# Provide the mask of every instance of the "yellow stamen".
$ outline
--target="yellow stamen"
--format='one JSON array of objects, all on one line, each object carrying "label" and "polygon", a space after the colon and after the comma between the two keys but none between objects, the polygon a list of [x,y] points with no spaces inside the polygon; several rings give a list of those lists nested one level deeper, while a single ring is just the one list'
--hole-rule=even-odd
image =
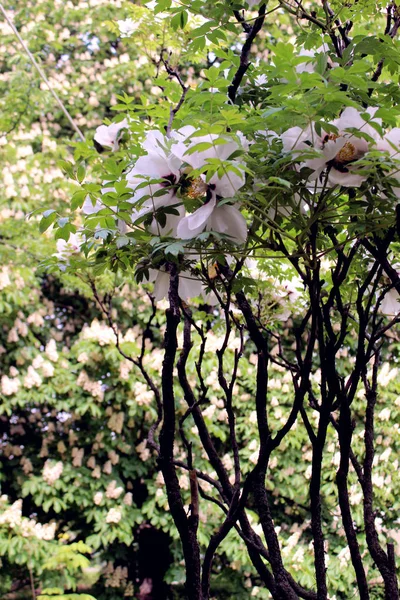
[{"label": "yellow stamen", "polygon": [[211,280],[212,280],[216,278],[218,274],[217,267],[217,263],[215,262],[208,267],[208,275]]},{"label": "yellow stamen", "polygon": [[187,196],[192,199],[196,199],[201,198],[206,194],[207,190],[207,186],[205,182],[200,178],[193,179],[187,193]]},{"label": "yellow stamen", "polygon": [[352,161],[356,159],[358,154],[356,147],[350,142],[346,142],[339,152],[337,154],[335,158],[335,160],[341,163],[346,163]]}]

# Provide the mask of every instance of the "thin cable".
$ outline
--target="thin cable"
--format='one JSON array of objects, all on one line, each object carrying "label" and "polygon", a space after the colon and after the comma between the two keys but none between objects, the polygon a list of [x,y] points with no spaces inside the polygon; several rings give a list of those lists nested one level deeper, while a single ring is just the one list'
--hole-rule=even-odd
[{"label": "thin cable", "polygon": [[11,20],[8,16],[3,6],[0,1],[0,9],[4,16],[7,22],[13,31],[24,50],[28,56],[30,60],[38,72],[40,76],[47,86],[50,92],[56,101],[58,105],[70,123],[73,128],[79,136],[84,143],[85,137],[79,128],[76,124],[57,94],[52,88],[46,76],[17,30],[15,26]]}]

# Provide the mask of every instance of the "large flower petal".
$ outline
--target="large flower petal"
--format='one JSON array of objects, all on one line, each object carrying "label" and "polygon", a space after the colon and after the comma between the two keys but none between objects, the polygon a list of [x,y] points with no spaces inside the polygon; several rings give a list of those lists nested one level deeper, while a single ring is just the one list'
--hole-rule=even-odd
[{"label": "large flower petal", "polygon": [[315,145],[317,140],[319,141],[318,137],[311,127],[307,127],[303,128],[297,126],[289,129],[282,133],[281,137],[284,151],[286,152],[295,151],[300,151],[305,150],[310,148],[310,144]]},{"label": "large flower petal", "polygon": [[104,208],[104,206],[99,202],[101,201],[97,200],[94,206],[89,196],[86,196],[85,200],[82,207],[82,212],[86,215],[96,214],[98,212]]},{"label": "large flower petal", "polygon": [[[177,229],[179,225],[185,214],[185,209],[183,205],[173,207],[178,211],[178,215],[172,214],[166,214],[166,224],[162,227],[154,218],[150,227],[150,231],[155,235],[167,236],[168,235],[173,236],[177,236]],[[177,204],[180,201],[176,200]],[[175,204],[172,201],[171,204]]]},{"label": "large flower petal", "polygon": [[189,239],[194,237],[203,231],[207,224],[208,220],[216,206],[216,199],[215,194],[209,201],[198,209],[193,213],[183,218],[178,225],[177,230],[177,235],[182,239]]},{"label": "large flower petal", "polygon": [[[177,135],[178,142],[172,146],[171,152],[181,160],[185,161],[194,168],[199,168],[204,166],[209,159],[219,159],[222,161],[227,160],[233,153],[239,149],[238,143],[233,139],[226,136],[219,136],[215,134],[210,134],[203,136],[190,137],[190,140],[185,140],[183,134]],[[199,144],[209,144],[210,146],[203,150],[188,153],[188,150]],[[192,130],[189,134],[193,134]],[[222,141],[225,143],[217,143]]]},{"label": "large flower petal", "polygon": [[[381,137],[378,132],[363,119],[360,112],[356,109],[352,107],[346,107],[338,119],[336,119],[333,123],[341,133],[350,128],[355,128],[371,137],[372,138],[377,141],[381,139]],[[377,108],[371,107],[365,110],[372,118],[376,111]],[[378,118],[373,118],[372,120],[379,125],[382,126],[382,120]],[[352,144],[356,140],[362,140],[362,138],[351,137]]]},{"label": "large flower petal", "polygon": [[386,315],[391,316],[396,316],[400,311],[400,296],[398,292],[394,289],[387,292],[380,306],[380,312]]},{"label": "large flower petal", "polygon": [[202,294],[203,286],[201,280],[197,279],[188,271],[186,272],[181,272],[179,276],[179,282],[178,293],[181,299],[185,301],[191,298],[199,296]]},{"label": "large flower petal", "polygon": [[350,170],[344,173],[332,168],[329,174],[328,178],[331,185],[340,185],[346,187],[360,187],[365,180],[367,179],[367,175],[360,175],[355,172]]},{"label": "large flower petal", "polygon": [[245,178],[244,174],[239,175],[233,171],[229,171],[220,178],[215,174],[210,178],[209,184],[215,185],[215,191],[216,195],[225,198],[229,198],[233,197],[236,193],[245,183]]},{"label": "large flower petal", "polygon": [[[202,295],[204,287],[201,280],[197,279],[188,271],[184,271],[179,274],[178,289],[178,293],[180,298],[185,301],[190,300],[188,299]],[[170,279],[170,274],[164,270],[157,271],[150,269],[149,277],[148,281],[154,281],[154,289],[153,294],[156,301],[160,301],[164,298],[168,298]]]},{"label": "large flower petal", "polygon": [[128,128],[128,121],[125,119],[117,123],[113,123],[109,125],[102,125],[97,128],[95,133],[94,140],[103,146],[111,147],[114,151],[118,150],[119,144],[119,132],[124,128]]},{"label": "large flower petal", "polygon": [[145,175],[153,177],[154,179],[169,178],[172,174],[175,178],[179,177],[180,161],[173,157],[169,158],[168,156],[154,152],[150,152],[148,155],[142,156],[137,160],[135,165],[129,172],[129,176]]},{"label": "large flower petal", "polygon": [[220,207],[216,207],[208,221],[207,225],[207,229],[228,235],[231,237],[234,242],[241,244],[245,242],[247,238],[247,232],[248,230],[246,220],[237,208],[226,204]]},{"label": "large flower petal", "polygon": [[154,290],[153,294],[156,301],[159,301],[168,296],[170,277],[169,273],[162,271],[158,271],[155,281],[154,286]]}]

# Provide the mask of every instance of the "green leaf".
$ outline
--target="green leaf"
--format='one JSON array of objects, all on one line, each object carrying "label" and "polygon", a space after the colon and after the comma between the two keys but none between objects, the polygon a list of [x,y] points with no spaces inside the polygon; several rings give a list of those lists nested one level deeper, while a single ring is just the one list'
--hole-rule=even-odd
[{"label": "green leaf", "polygon": [[[42,218],[39,225],[39,229],[41,233],[44,233],[55,221],[57,217],[57,213],[55,211],[51,211],[50,214],[48,214]],[[47,214],[50,211],[46,211]]]},{"label": "green leaf", "polygon": [[85,166],[82,164],[78,166],[77,173],[77,179],[81,184],[83,180],[84,180],[86,172],[85,170]]}]

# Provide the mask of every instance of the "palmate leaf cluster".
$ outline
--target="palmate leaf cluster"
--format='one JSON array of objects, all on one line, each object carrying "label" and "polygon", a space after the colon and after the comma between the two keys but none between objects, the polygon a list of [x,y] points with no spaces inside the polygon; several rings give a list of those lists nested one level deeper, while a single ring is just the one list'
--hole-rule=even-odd
[{"label": "palmate leaf cluster", "polygon": [[[135,284],[135,265],[140,261],[181,260],[182,245],[175,240],[158,239],[141,229],[121,235],[116,218],[129,220],[128,192],[122,175],[142,151],[140,143],[149,125],[164,130],[181,93],[180,84],[165,71],[162,58],[178,68],[190,89],[174,121],[175,129],[193,122],[202,131],[242,132],[253,142],[247,156],[247,176],[266,182],[261,189],[247,185],[240,198],[254,222],[254,247],[262,277],[246,272],[235,280],[233,292],[244,290],[258,306],[263,323],[281,335],[286,355],[294,357],[293,336],[304,307],[301,283],[300,298],[287,317],[277,290],[295,270],[280,255],[272,256],[281,235],[290,251],[304,257],[310,226],[309,218],[296,209],[292,191],[299,181],[278,143],[267,143],[258,132],[270,129],[280,133],[289,127],[334,119],[345,106],[364,106],[371,89],[385,126],[398,125],[398,41],[384,38],[385,14],[376,15],[376,2],[332,3],[342,20],[353,19],[355,37],[340,61],[330,48],[333,69],[321,57],[313,73],[297,73],[299,45],[314,49],[330,40],[315,27],[280,10],[272,13],[251,50],[252,61],[235,105],[226,101],[227,91],[240,62],[240,28],[228,2],[156,2],[155,12],[137,4],[94,0],[64,3],[38,0],[4,5],[88,141],[79,141],[9,29],[1,42],[0,156],[4,169],[0,200],[0,346],[2,383],[0,400],[1,452],[0,486],[8,505],[23,499],[23,515],[43,524],[56,523],[55,540],[27,537],[7,523],[0,524],[0,591],[6,600],[13,592],[29,598],[30,572],[40,600],[109,600],[137,595],[144,578],[155,575],[142,564],[162,548],[166,584],[161,593],[185,598],[182,553],[156,454],[146,442],[158,409],[138,367],[120,355],[111,323],[99,306],[100,299],[120,332],[120,349],[129,357],[139,357],[144,340],[144,365],[159,389],[166,322],[162,303],[148,328],[153,309],[146,284]],[[311,445],[300,419],[272,455],[266,486],[286,568],[305,588],[316,588],[309,504]],[[398,535],[400,388],[397,367],[400,348],[397,331],[392,331],[384,346],[376,414],[375,505],[381,543],[394,540],[399,553]],[[338,188],[326,196],[325,231],[319,239],[319,253],[329,259],[333,234],[341,245],[369,232],[384,234],[394,221],[394,196],[378,198],[375,189],[366,184],[355,200]],[[338,600],[355,596],[355,576],[347,553],[337,496],[338,438],[333,426],[328,433],[322,471],[322,516],[329,558],[327,573],[330,596]],[[232,453],[216,354],[224,335],[224,314],[194,301],[193,321],[204,324],[210,342],[203,359],[203,375],[210,394],[201,408],[207,426],[229,474],[233,477]],[[243,540],[233,530],[221,544],[212,574],[211,593],[214,598],[271,598],[250,562]],[[256,348],[247,338],[234,395],[237,437],[244,476],[253,469],[258,452],[255,394]],[[269,369],[270,428],[275,434],[288,417],[294,400],[290,372],[271,362]],[[102,197],[104,210],[85,221],[86,253],[72,256],[60,272],[54,237],[67,240],[84,222],[76,213],[88,195],[94,201]],[[384,598],[379,572],[367,553],[360,489],[354,470],[349,473],[352,512],[373,598]],[[122,140],[120,152],[98,154],[91,143],[96,126],[119,115],[130,117],[130,137]],[[203,554],[223,515],[217,503],[201,499],[198,537]],[[338,362],[339,375],[345,379],[352,373],[357,349],[357,324],[348,330]],[[194,244],[211,253],[211,262],[222,262],[225,249],[242,258],[225,237],[204,233]],[[185,420],[185,433],[191,445],[195,467],[215,478],[192,420]],[[362,461],[365,397],[360,389],[353,404],[354,454]],[[366,257],[356,261],[343,290],[343,301],[355,303],[355,293],[370,265]],[[392,167],[389,158],[371,155],[365,165],[378,186]],[[136,34],[121,40],[116,19],[132,18],[139,23]],[[187,471],[179,471],[182,496],[188,513],[191,500]],[[291,216],[265,218],[272,207],[293,203]],[[194,388],[198,385],[195,353],[188,358],[187,375]],[[315,397],[320,393],[320,366],[316,358],[311,378]],[[177,420],[183,417],[187,409],[176,380]],[[332,264],[324,265],[324,294],[332,290]],[[256,509],[250,503],[247,513],[257,533],[262,534]],[[382,55],[385,59],[382,78],[376,85],[370,81]],[[61,462],[63,472],[51,483],[43,474]],[[228,349],[224,360],[227,374],[234,370],[234,350]],[[176,459],[186,462],[186,450],[180,437],[176,441]],[[318,412],[307,404],[306,411],[312,425],[318,424]],[[116,192],[101,195],[102,183],[112,181]],[[205,492],[217,501],[216,491],[203,484]],[[320,4],[314,6],[319,20],[325,17]],[[118,522],[107,520],[113,510],[120,515]],[[310,191],[303,185],[302,196],[310,201]],[[262,74],[268,83],[256,83]],[[202,341],[194,335],[195,349]]]}]

